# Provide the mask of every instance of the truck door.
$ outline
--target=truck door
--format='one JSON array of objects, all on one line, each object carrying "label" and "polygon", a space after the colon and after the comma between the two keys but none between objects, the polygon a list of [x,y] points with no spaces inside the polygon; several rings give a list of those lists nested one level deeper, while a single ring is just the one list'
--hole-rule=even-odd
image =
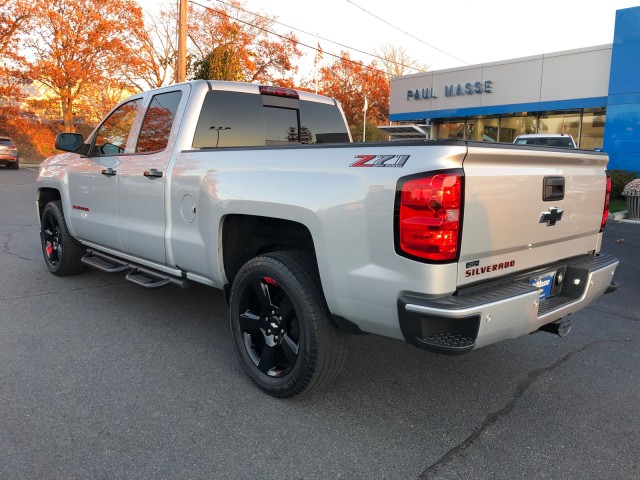
[{"label": "truck door", "polygon": [[119,168],[117,200],[118,208],[118,232],[123,251],[162,264],[166,264],[165,247],[165,189],[167,185],[167,172],[179,125],[174,121],[182,100],[186,101],[187,96],[184,91],[188,86],[160,92],[151,97],[142,122],[135,150],[135,155],[124,158]]},{"label": "truck door", "polygon": [[121,246],[117,231],[117,187],[119,168],[129,152],[127,145],[132,127],[142,99],[134,99],[120,106],[109,115],[96,131],[93,150],[88,157],[82,158],[68,172],[70,197],[72,200],[71,221],[75,234],[78,238],[119,250]]}]

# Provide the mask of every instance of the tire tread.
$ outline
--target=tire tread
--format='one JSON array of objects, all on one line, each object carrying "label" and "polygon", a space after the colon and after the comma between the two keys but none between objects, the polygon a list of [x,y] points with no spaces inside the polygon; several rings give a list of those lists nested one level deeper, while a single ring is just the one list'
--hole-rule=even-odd
[{"label": "tire tread", "polygon": [[[297,295],[301,303],[305,304],[311,313],[310,320],[309,359],[303,376],[293,387],[273,388],[266,389],[252,378],[257,385],[271,395],[284,398],[304,395],[314,392],[332,382],[339,374],[346,363],[350,336],[339,329],[332,319],[324,298],[317,269],[311,255],[301,251],[278,251],[253,258],[242,268],[235,281],[239,279],[243,273],[266,264],[280,271],[287,278],[289,285],[295,285]],[[232,288],[231,304],[233,304],[234,292]]]},{"label": "tire tread", "polygon": [[[60,227],[62,239],[62,258],[57,269],[53,269],[49,268],[54,275],[61,276],[69,276],[79,274],[85,271],[86,267],[82,264],[81,259],[84,254],[84,248],[69,232],[64,216],[62,203],[59,199],[48,203],[43,212],[43,218],[49,208],[57,218]],[[43,254],[48,267],[50,267],[49,263],[46,259],[46,254],[44,251],[44,239],[42,243]]]}]

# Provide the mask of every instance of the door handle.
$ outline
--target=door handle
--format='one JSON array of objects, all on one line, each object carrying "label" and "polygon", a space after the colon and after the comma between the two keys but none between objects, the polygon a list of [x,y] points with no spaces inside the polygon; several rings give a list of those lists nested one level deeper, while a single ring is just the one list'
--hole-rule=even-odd
[{"label": "door handle", "polygon": [[144,176],[150,178],[159,178],[163,176],[163,173],[153,168],[148,171],[146,171],[144,172]]},{"label": "door handle", "polygon": [[106,168],[108,169],[104,169],[101,171],[102,175],[109,177],[116,175],[116,170],[114,170],[111,168]]}]

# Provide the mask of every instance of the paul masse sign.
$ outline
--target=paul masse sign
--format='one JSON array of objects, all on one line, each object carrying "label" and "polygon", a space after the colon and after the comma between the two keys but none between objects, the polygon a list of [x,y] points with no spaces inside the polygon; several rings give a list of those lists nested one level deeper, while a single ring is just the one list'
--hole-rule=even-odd
[{"label": "paul masse sign", "polygon": [[[491,80],[482,81],[462,83],[447,85],[444,86],[444,96],[448,97],[488,93],[492,93],[493,83]],[[407,101],[435,99],[439,98],[435,93],[433,87],[420,89],[410,90],[407,91]]]}]

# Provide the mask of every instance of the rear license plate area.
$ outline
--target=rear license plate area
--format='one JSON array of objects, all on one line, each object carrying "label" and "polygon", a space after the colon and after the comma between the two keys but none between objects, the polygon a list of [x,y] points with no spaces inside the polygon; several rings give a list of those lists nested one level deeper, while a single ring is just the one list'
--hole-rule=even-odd
[{"label": "rear license plate area", "polygon": [[543,300],[555,294],[554,288],[557,271],[551,271],[530,277],[529,284],[537,288],[539,296],[539,300]]}]

